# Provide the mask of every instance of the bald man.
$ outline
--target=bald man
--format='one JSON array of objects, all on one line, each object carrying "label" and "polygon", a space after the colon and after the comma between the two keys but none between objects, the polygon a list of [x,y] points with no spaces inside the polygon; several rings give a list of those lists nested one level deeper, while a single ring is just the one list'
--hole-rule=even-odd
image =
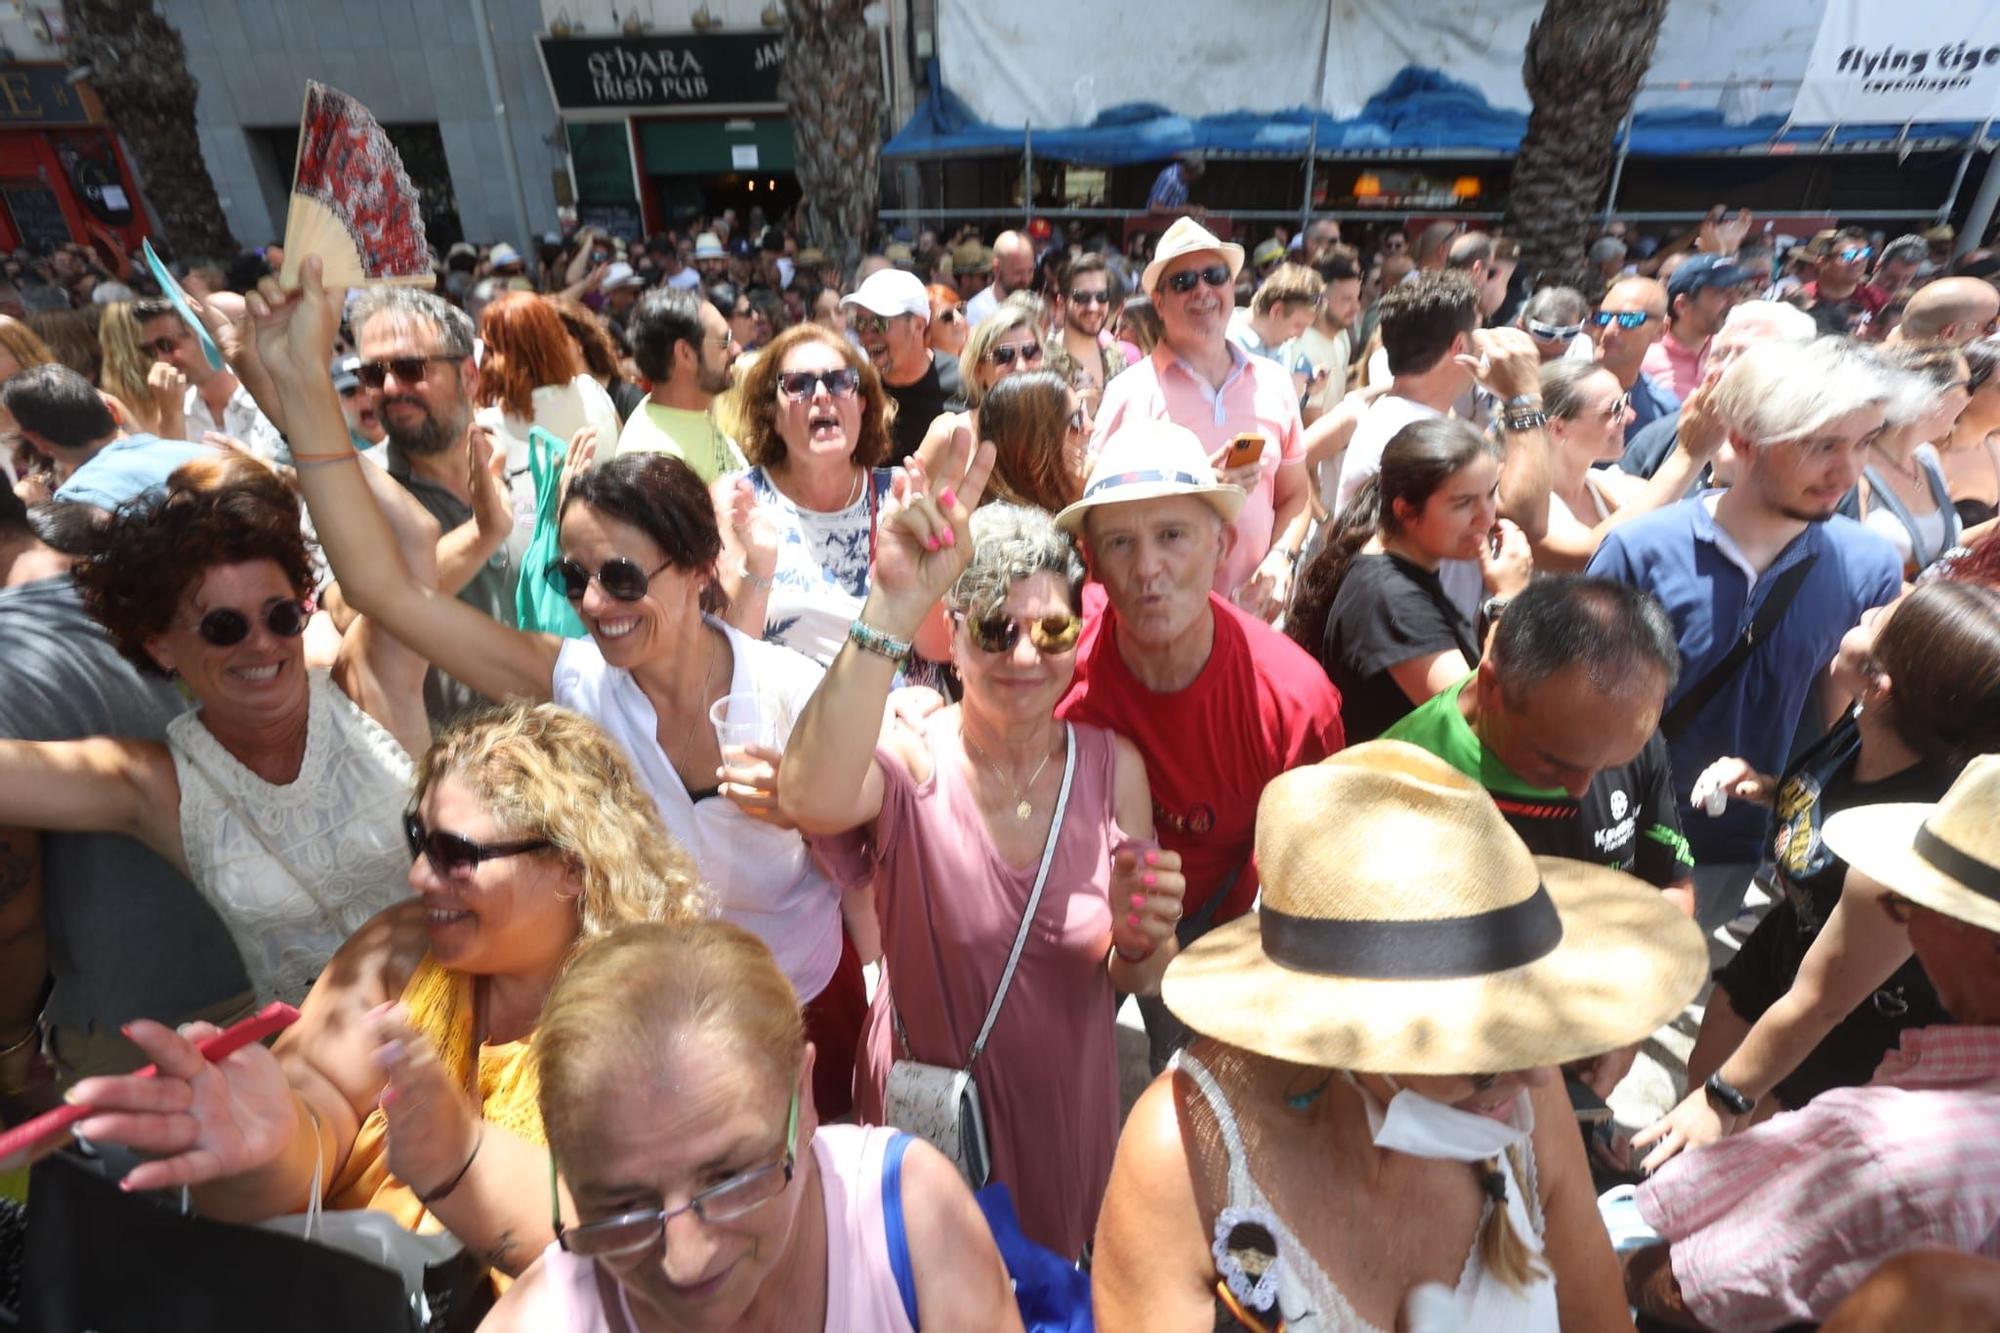
[{"label": "bald man", "polygon": [[1629,277],[1614,283],[1606,292],[1592,321],[1599,365],[1612,373],[1629,395],[1634,415],[1624,434],[1628,444],[1645,426],[1680,409],[1679,398],[1644,372],[1641,366],[1648,351],[1666,330],[1668,299],[1665,287],[1653,278]]},{"label": "bald man", "polygon": [[993,247],[993,283],[967,301],[967,324],[974,325],[995,312],[999,303],[1013,292],[1031,290],[1035,272],[1035,256],[1032,242],[1019,232],[1009,230],[1001,233],[995,240]]},{"label": "bald man", "polygon": [[1971,277],[1946,277],[1926,285],[1909,297],[1902,321],[1887,342],[1911,342],[1942,339],[1961,346],[1995,332],[2000,313],[2000,291],[1984,279]]}]

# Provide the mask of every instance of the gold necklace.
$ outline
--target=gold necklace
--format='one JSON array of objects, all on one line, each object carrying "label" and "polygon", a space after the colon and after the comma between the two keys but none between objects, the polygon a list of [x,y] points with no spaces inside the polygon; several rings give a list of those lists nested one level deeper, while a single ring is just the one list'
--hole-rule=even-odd
[{"label": "gold necklace", "polygon": [[[1026,822],[1033,817],[1034,807],[1021,788],[1015,787],[998,765],[992,762],[976,744],[965,734],[961,723],[961,736],[969,752],[995,776],[1010,792],[1015,801],[1014,814],[1019,821]],[[1031,793],[1035,783],[1046,769],[1053,753],[1052,749],[1045,751],[1043,760],[1025,786],[1025,792]]]},{"label": "gold necklace", "polygon": [[1915,484],[1922,485],[1923,477],[1921,466],[1913,459],[1907,464],[1898,460],[1877,442],[1871,442],[1869,447],[1890,464],[1893,470]]}]

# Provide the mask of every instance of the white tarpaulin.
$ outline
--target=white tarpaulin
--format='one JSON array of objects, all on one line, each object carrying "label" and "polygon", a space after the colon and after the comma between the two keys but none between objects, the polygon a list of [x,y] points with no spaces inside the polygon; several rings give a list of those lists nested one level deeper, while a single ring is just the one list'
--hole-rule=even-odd
[{"label": "white tarpaulin", "polygon": [[[1352,117],[1406,65],[1427,66],[1475,87],[1498,109],[1528,109],[1519,69],[1530,27],[1542,10],[1541,0],[1244,0],[1220,9],[1210,0],[1118,0],[1098,5],[1069,0],[938,0],[938,51],[943,83],[984,122],[1008,128],[1086,126],[1105,108],[1148,102],[1189,117],[1319,106],[1339,118]],[[1671,0],[1639,110],[1676,106],[1721,109],[1731,121],[1787,110],[1820,28],[1818,0]],[[1877,0],[1885,8],[1920,4],[1948,11],[1952,0]],[[1325,67],[1316,67],[1329,4],[1333,9]]]},{"label": "white tarpaulin", "polygon": [[1828,0],[1792,119],[1802,124],[1982,121],[2000,114],[2000,4],[1990,0]]}]

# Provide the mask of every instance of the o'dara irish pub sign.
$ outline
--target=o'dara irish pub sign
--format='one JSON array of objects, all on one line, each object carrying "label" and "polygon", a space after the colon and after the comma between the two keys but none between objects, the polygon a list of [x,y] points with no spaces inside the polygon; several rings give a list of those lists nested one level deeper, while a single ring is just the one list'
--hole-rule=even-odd
[{"label": "o'dara irish pub sign", "polygon": [[783,40],[779,34],[762,32],[699,34],[649,34],[595,37],[539,37],[539,46],[557,106],[564,113],[669,111],[684,108],[721,107],[743,108],[780,106],[778,85],[783,66]]}]

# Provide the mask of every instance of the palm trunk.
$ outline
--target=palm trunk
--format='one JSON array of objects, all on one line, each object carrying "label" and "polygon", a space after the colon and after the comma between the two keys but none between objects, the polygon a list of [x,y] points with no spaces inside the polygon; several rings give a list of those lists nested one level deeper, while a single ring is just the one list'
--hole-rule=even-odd
[{"label": "palm trunk", "polygon": [[781,90],[792,118],[798,175],[803,197],[799,211],[802,244],[817,245],[849,272],[858,262],[876,217],[879,192],[880,123],[884,95],[879,83],[877,49],[864,20],[862,0],[785,0],[785,64]]},{"label": "palm trunk", "polygon": [[1594,299],[1601,285],[1585,261],[1591,217],[1605,189],[1615,154],[1615,139],[1652,59],[1667,0],[1546,0],[1543,13],[1532,27],[1524,58],[1523,79],[1533,107],[1515,165],[1505,229],[1522,243],[1521,265],[1544,285],[1557,282],[1578,287]]},{"label": "palm trunk", "polygon": [[182,37],[155,9],[153,0],[63,0],[63,11],[69,29],[71,59],[90,68],[89,82],[130,151],[147,198],[175,254],[181,258],[233,256],[239,248],[223,214],[197,138],[195,111],[198,89],[188,70]]}]

